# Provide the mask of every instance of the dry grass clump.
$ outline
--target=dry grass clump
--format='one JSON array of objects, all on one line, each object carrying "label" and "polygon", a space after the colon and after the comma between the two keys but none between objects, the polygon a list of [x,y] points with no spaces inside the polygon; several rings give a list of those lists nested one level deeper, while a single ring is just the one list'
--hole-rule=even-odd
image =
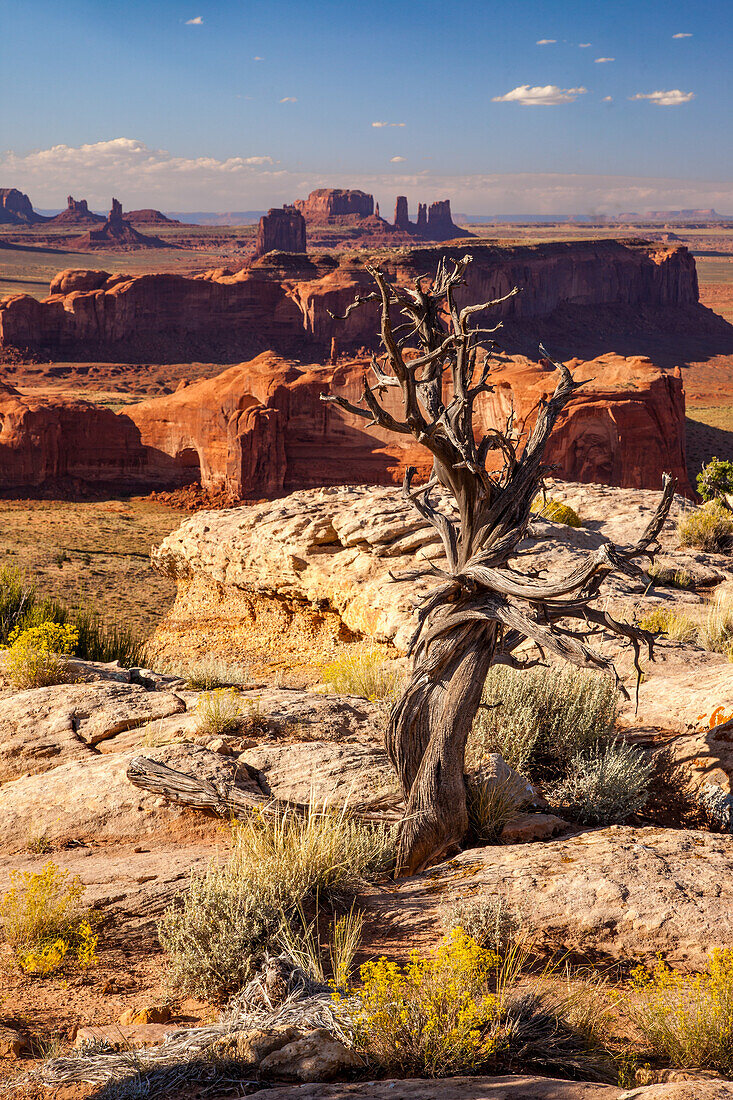
[{"label": "dry grass clump", "polygon": [[399,694],[405,677],[386,661],[383,652],[373,646],[356,646],[320,669],[322,679],[334,693],[360,696],[372,700],[392,700]]},{"label": "dry grass clump", "polygon": [[220,736],[234,733],[239,729],[242,718],[242,711],[238,693],[233,688],[228,689],[217,689],[211,692],[204,692],[198,702],[196,712],[196,731],[202,735]]},{"label": "dry grass clump", "polygon": [[334,915],[325,938],[321,936],[317,911],[314,919],[309,921],[302,905],[298,904],[295,914],[297,920],[283,920],[276,940],[285,955],[298,969],[318,983],[325,984],[330,974],[333,983],[338,989],[347,987],[352,975],[354,960],[361,944],[364,921],[363,913],[353,906],[341,916]]},{"label": "dry grass clump", "polygon": [[168,664],[165,669],[168,674],[178,676],[186,681],[188,687],[193,690],[212,691],[218,688],[233,687],[246,688],[249,684],[249,677],[244,667],[230,663],[212,653],[205,657],[198,659]]},{"label": "dry grass clump", "polygon": [[576,528],[582,527],[582,521],[577,512],[568,504],[554,498],[544,498],[538,496],[533,503],[531,510],[542,518]]},{"label": "dry grass clump", "polygon": [[25,973],[46,976],[60,969],[68,958],[75,956],[78,964],[84,968],[95,963],[98,937],[93,933],[90,914],[80,904],[85,889],[78,876],[72,876],[50,861],[38,872],[11,871],[11,888],[0,900],[0,929],[16,960]]},{"label": "dry grass clump", "polygon": [[651,1053],[675,1068],[701,1068],[713,1070],[725,1076],[733,1075],[733,950],[716,949],[710,954],[705,971],[700,975],[688,976],[673,970],[660,960],[650,974],[641,969],[634,972],[635,991],[630,1000],[631,1014],[642,1032]]},{"label": "dry grass clump", "polygon": [[709,606],[699,631],[699,639],[703,647],[713,652],[723,653],[733,661],[733,594],[718,593]]},{"label": "dry grass clump", "polygon": [[[217,999],[225,999],[244,985],[266,948],[283,934],[294,943],[309,927],[302,916],[304,902],[341,901],[372,875],[388,868],[394,857],[394,839],[389,828],[359,824],[345,814],[310,808],[303,818],[291,813],[266,817],[258,813],[233,827],[231,855],[224,866],[213,865],[205,875],[193,877],[182,904],[169,909],[159,926],[160,942],[170,956],[170,979],[177,992]],[[348,951],[343,946],[338,957],[342,968]],[[348,929],[340,928],[333,935],[342,937]]]},{"label": "dry grass clump", "polygon": [[482,701],[467,747],[468,767],[476,767],[489,753],[498,752],[508,764],[523,774],[561,773],[574,752],[592,747],[611,736],[616,720],[618,702],[613,680],[604,674],[560,667],[516,670],[501,666],[493,666],[487,678]]},{"label": "dry grass clump", "polygon": [[680,611],[664,608],[655,608],[642,616],[637,625],[653,633],[664,633],[672,640],[684,643],[696,642],[709,651],[721,653],[733,659],[733,597],[726,593],[718,593],[711,603],[707,605],[702,618],[696,619]]},{"label": "dry grass clump", "polygon": [[504,826],[516,817],[521,806],[527,800],[521,797],[518,791],[517,777],[513,775],[505,776],[485,775],[479,771],[466,777],[467,807],[470,828],[473,835],[479,842],[492,843],[498,839]]},{"label": "dry grass clump", "polygon": [[733,513],[717,500],[710,500],[697,509],[689,512],[680,519],[677,530],[681,546],[698,548],[710,552],[722,552],[729,548],[733,540]]},{"label": "dry grass clump", "polygon": [[575,755],[571,759],[565,780],[547,795],[552,801],[558,803],[562,812],[586,824],[606,824],[623,821],[643,809],[648,799],[655,766],[653,758],[642,750],[624,741],[618,740]]},{"label": "dry grass clump", "polygon": [[348,816],[346,811],[337,812],[310,806],[304,816],[281,814],[268,818],[253,814],[234,829],[232,863],[238,875],[256,890],[273,895],[278,904],[287,907],[317,894],[328,900],[342,900],[358,888],[365,878],[388,869],[394,857],[393,829],[380,825],[365,825]]},{"label": "dry grass clump", "polygon": [[461,929],[481,947],[501,955],[506,954],[515,941],[520,930],[520,922],[517,915],[501,895],[485,895],[478,899],[463,899],[445,905],[440,913],[443,926],[448,933]]},{"label": "dry grass clump", "polygon": [[694,576],[687,570],[683,568],[675,568],[661,563],[653,562],[647,569],[648,576],[658,585],[683,590],[694,588],[696,583]]}]

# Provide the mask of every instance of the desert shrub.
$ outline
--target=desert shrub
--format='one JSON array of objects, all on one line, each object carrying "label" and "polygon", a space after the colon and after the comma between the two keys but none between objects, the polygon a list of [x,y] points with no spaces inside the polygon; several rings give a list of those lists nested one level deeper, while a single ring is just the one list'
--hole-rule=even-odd
[{"label": "desert shrub", "polygon": [[22,625],[36,598],[35,587],[27,581],[21,572],[14,566],[4,565],[0,570],[0,646],[7,645],[12,632]]},{"label": "desert shrub", "polygon": [[516,776],[501,777],[483,775],[480,771],[466,776],[467,807],[470,830],[477,840],[490,843],[497,840],[504,826],[516,817],[521,806],[527,800],[519,795]]},{"label": "desert shrub", "polygon": [[672,640],[687,643],[695,641],[698,634],[698,625],[694,619],[682,612],[673,609],[658,607],[645,613],[639,620],[638,625],[643,629],[655,634],[664,633]]},{"label": "desert shrub", "polygon": [[590,824],[606,824],[622,821],[643,809],[647,801],[654,768],[654,761],[639,748],[622,741],[615,741],[575,755],[571,758],[566,779],[552,791],[551,798],[561,805],[563,812],[569,813],[579,821]]},{"label": "desert shrub", "polygon": [[361,986],[353,990],[348,1005],[356,1044],[373,1067],[391,1076],[440,1077],[479,1072],[524,1072],[532,1065],[566,1075],[597,1076],[592,1040],[572,1024],[570,998],[548,993],[546,989],[518,986],[526,956],[520,949],[511,950],[505,959],[482,948],[458,927],[426,958],[413,952],[404,968],[383,958],[367,963],[361,968]]},{"label": "desert shrub", "polygon": [[107,622],[100,613],[90,608],[82,608],[69,613],[69,620],[78,632],[78,640],[75,651],[76,655],[83,660],[96,661],[107,663],[117,661],[124,669],[144,665],[146,645],[145,640],[132,628],[117,621]]},{"label": "desert shrub", "polygon": [[681,546],[695,547],[710,552],[721,552],[727,549],[733,539],[733,513],[716,500],[710,500],[697,509],[689,512],[680,519],[677,529]]},{"label": "desert shrub", "polygon": [[204,692],[198,701],[196,713],[196,728],[198,733],[214,736],[219,736],[236,732],[241,722],[242,712],[238,693],[233,689],[217,689],[211,692]]},{"label": "desert shrub", "polygon": [[630,1002],[632,1015],[642,1032],[650,1051],[675,1068],[702,1068],[714,1070],[726,1076],[733,1074],[733,950],[716,949],[710,954],[705,971],[697,976],[684,975],[671,969],[661,959],[650,973],[638,968],[633,974],[635,989]]},{"label": "desert shrub", "polygon": [[334,693],[361,696],[372,700],[394,699],[399,692],[404,678],[402,674],[385,661],[383,653],[377,647],[359,646],[321,667],[320,671],[323,682],[327,684]]},{"label": "desert shrub", "polygon": [[706,614],[699,631],[699,639],[703,647],[713,652],[723,653],[733,660],[733,595],[719,593],[708,607]]},{"label": "desert shrub", "polygon": [[310,809],[303,819],[289,813],[268,818],[257,813],[233,828],[233,847],[226,866],[213,865],[205,875],[193,877],[182,904],[170,907],[159,926],[159,939],[170,956],[170,980],[176,991],[217,999],[226,998],[244,985],[265,950],[274,942],[284,925],[307,930],[307,922],[301,916],[304,902],[345,897],[372,874],[390,866],[394,852],[394,840],[389,829],[362,825],[344,816]]},{"label": "desert shrub", "polygon": [[6,675],[13,685],[19,688],[30,688],[48,686],[66,682],[71,678],[63,656],[73,653],[78,640],[78,634],[74,627],[53,622],[46,622],[24,629],[16,626],[9,636],[9,644],[6,654],[5,667]]},{"label": "desert shrub", "polygon": [[616,721],[617,697],[612,679],[604,674],[558,667],[520,670],[494,665],[487,678],[482,701],[468,744],[467,759],[470,767],[476,767],[488,753],[498,752],[508,764],[524,774],[560,773],[574,752],[590,747],[611,736]]},{"label": "desert shrub", "polygon": [[449,933],[460,929],[481,947],[502,955],[506,953],[520,930],[520,923],[517,915],[500,894],[483,896],[479,899],[463,899],[447,905],[441,910],[441,918],[443,926]]},{"label": "desert shrub", "polygon": [[546,519],[576,528],[582,527],[582,521],[576,511],[568,504],[554,498],[543,498],[539,495],[532,504],[532,512]]},{"label": "desert shrub", "polygon": [[697,475],[697,490],[704,501],[727,499],[729,504],[733,498],[733,462],[713,457],[710,462],[705,465]]},{"label": "desert shrub", "polygon": [[169,983],[177,994],[201,996],[214,1000],[223,999],[236,992],[249,980],[265,948],[277,931],[280,917],[272,898],[248,888],[235,868],[230,865],[222,868],[213,866],[202,876],[193,876],[181,907],[173,906],[167,910],[158,926],[159,941],[169,956]]},{"label": "desert shrub", "polygon": [[413,951],[405,968],[383,958],[365,963],[360,969],[361,985],[357,992],[358,1004],[353,1019],[356,1044],[366,1055],[369,1061],[391,1075],[410,1077],[441,1077],[473,1072],[496,1051],[496,1039],[492,1032],[497,1016],[497,1000],[490,992],[489,978],[499,961],[497,956],[484,950],[461,930],[457,930],[425,959]]},{"label": "desert shrub", "polygon": [[95,963],[98,937],[93,933],[91,915],[83,910],[81,903],[84,887],[79,878],[60,869],[50,860],[39,872],[11,872],[11,888],[0,900],[0,928],[20,967],[27,973],[45,976],[59,970],[67,959],[75,956],[78,964],[84,968]]}]

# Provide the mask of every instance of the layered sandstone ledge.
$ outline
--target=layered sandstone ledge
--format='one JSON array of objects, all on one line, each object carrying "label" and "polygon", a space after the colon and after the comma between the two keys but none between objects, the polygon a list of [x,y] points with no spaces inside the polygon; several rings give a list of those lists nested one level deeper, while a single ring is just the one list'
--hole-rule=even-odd
[{"label": "layered sandstone ledge", "polygon": [[[239,272],[213,271],[191,278],[167,273],[131,277],[100,272],[94,287],[87,276],[77,285],[71,277],[43,302],[21,294],[0,300],[0,349],[18,348],[66,358],[137,356],[165,361],[199,352],[205,359],[242,357],[269,348],[281,354],[328,351],[334,338],[343,350],[373,345],[376,329],[376,308],[357,309],[344,322],[335,318],[371,283],[360,259],[322,255],[306,256],[272,253]],[[493,310],[494,323],[502,318],[518,324],[551,316],[557,309],[572,307],[589,314],[602,307],[665,310],[698,306],[698,287],[694,260],[686,248],[652,245],[646,242],[589,241],[532,245],[501,246],[479,242],[378,252],[370,256],[398,283],[412,282],[417,276],[433,271],[445,254],[458,259],[470,253],[474,258],[461,289],[461,300],[476,302],[503,296],[516,284],[524,292]]]},{"label": "layered sandstone ledge", "polygon": [[[274,502],[195,514],[152,551],[154,567],[178,580],[178,597],[170,615],[157,631],[152,644],[159,658],[217,652],[227,659],[242,660],[262,668],[312,670],[354,638],[371,638],[404,653],[413,627],[412,600],[436,582],[429,572],[417,580],[409,571],[434,559],[439,566],[445,564],[437,534],[407,505],[396,488],[350,487],[304,490]],[[626,545],[638,538],[659,500],[656,492],[557,483],[552,490],[580,512],[586,526],[576,529],[538,519],[534,525],[534,536],[523,543],[523,568],[535,567],[549,576],[563,576],[606,539]],[[628,721],[651,721],[660,728],[686,730],[696,726],[696,718],[729,695],[732,665],[723,657],[696,648],[660,645],[657,664],[647,666],[638,716],[629,708]],[[661,536],[665,563],[687,570],[708,588],[733,579],[730,558],[678,549],[673,522]],[[657,590],[644,598],[639,590],[632,598],[638,605],[663,606],[678,600],[694,605],[702,603],[701,595]],[[631,603],[627,587],[613,580],[605,586],[612,605],[622,610]],[[678,496],[673,507],[673,521],[688,504]],[[633,671],[624,660],[621,664],[632,685]]]}]

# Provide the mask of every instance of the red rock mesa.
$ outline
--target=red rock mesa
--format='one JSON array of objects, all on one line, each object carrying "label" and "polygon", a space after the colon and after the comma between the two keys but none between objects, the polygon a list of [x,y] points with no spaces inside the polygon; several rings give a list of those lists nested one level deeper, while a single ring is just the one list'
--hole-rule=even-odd
[{"label": "red rock mesa", "polygon": [[49,225],[92,225],[105,222],[104,217],[89,211],[87,200],[75,200],[72,196],[68,196],[66,209],[51,219]]},{"label": "red rock mesa", "polygon": [[292,205],[281,208],[270,209],[267,214],[260,219],[255,248],[254,258],[259,258],[274,250],[292,253],[303,253],[307,252],[306,235],[306,222],[301,212]]}]

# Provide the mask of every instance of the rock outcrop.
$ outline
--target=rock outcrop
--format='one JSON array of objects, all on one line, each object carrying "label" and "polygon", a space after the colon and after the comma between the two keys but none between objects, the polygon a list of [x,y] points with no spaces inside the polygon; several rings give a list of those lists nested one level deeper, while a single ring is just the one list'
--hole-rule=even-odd
[{"label": "rock outcrop", "polygon": [[[287,256],[276,253],[233,275],[216,271],[192,278],[169,274],[113,277],[94,291],[40,301],[23,294],[0,300],[0,349],[15,347],[66,359],[100,357],[128,362],[132,356],[160,361],[243,358],[268,348],[277,353],[326,356],[335,336],[342,351],[374,346],[377,327],[376,308],[355,309],[344,322],[336,319],[357,296],[372,288],[362,262],[345,256]],[[524,291],[491,311],[491,324],[503,320],[502,347],[519,352],[530,339],[533,350],[558,316],[563,345],[573,348],[574,331],[592,332],[593,357],[614,347],[618,335],[627,344],[632,331],[635,355],[644,352],[645,339],[674,330],[682,348],[685,336],[723,328],[728,335],[732,327],[699,306],[695,262],[686,248],[612,241],[501,246],[479,243],[451,248],[451,257],[473,256],[458,303],[485,301],[503,296],[515,285]],[[446,249],[431,247],[382,252],[374,257],[392,280],[410,285],[418,275],[435,270]],[[603,317],[603,334],[599,334],[598,317]]]},{"label": "rock outcrop", "polygon": [[260,219],[253,258],[259,258],[274,250],[291,253],[303,253],[307,252],[306,233],[306,223],[302,213],[293,206],[271,209]]},{"label": "rock outcrop", "polygon": [[35,212],[30,199],[26,194],[15,188],[0,188],[0,224],[7,224],[30,225],[48,220]]},{"label": "rock outcrop", "polygon": [[96,214],[89,210],[87,200],[76,200],[71,196],[67,196],[67,209],[52,218],[49,224],[54,225],[94,225],[105,221],[104,217]]},{"label": "rock outcrop", "polygon": [[106,220],[98,229],[93,229],[81,237],[73,240],[72,245],[76,250],[94,250],[98,249],[127,247],[140,248],[155,248],[168,247],[160,238],[140,234],[123,216],[121,203],[113,198],[112,207]]},{"label": "rock outcrop", "polygon": [[[333,366],[298,366],[268,353],[212,378],[191,384],[170,395],[129,406],[124,412],[139,427],[141,439],[165,464],[190,449],[198,456],[203,487],[239,499],[256,498],[319,485],[354,483],[387,484],[401,482],[407,464],[427,471],[430,455],[410,437],[392,435],[374,427],[365,427],[362,419],[320,399],[327,391],[358,403],[367,361],[360,358]],[[547,458],[559,476],[568,480],[644,488],[659,487],[663,470],[675,475],[682,493],[691,494],[685,465],[684,438],[685,406],[681,379],[656,368],[648,360],[608,356],[590,363],[570,362],[576,378],[589,380],[567,406],[551,438]],[[478,431],[503,425],[512,406],[520,431],[534,422],[539,401],[553,392],[557,376],[520,356],[499,366],[493,394],[483,395],[476,406]],[[399,412],[395,397],[393,413]]]}]

